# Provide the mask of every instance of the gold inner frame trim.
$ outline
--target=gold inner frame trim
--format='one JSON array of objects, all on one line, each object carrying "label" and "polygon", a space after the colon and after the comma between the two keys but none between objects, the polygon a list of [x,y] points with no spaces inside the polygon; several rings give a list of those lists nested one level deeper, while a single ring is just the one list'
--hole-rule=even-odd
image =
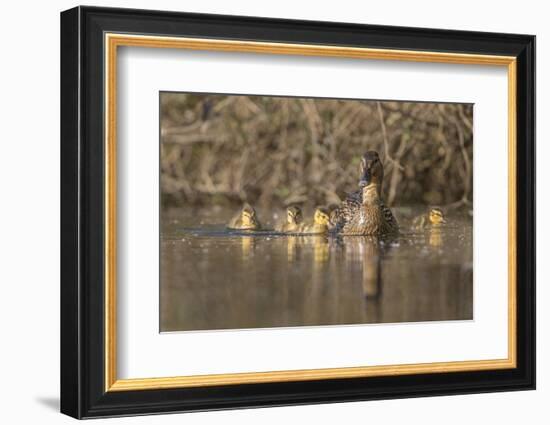
[{"label": "gold inner frame trim", "polygon": [[[472,54],[331,46],[209,39],[168,37],[106,33],[104,41],[105,49],[105,141],[105,298],[105,391],[122,391],[278,382],[417,374],[491,370],[515,368],[517,364],[516,341],[517,322],[516,317],[516,261],[517,245],[516,222],[517,213],[516,206],[516,92],[517,78],[515,57]],[[289,55],[313,56],[418,62],[503,66],[507,68],[508,78],[508,357],[503,359],[462,361],[315,369],[166,377],[118,379],[116,369],[117,358],[116,291],[116,186],[116,150],[117,50],[119,46],[179,49]]]}]

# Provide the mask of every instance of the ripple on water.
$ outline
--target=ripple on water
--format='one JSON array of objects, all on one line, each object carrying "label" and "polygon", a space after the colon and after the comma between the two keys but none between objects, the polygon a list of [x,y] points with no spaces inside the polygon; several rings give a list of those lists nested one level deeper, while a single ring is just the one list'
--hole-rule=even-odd
[{"label": "ripple on water", "polygon": [[[165,331],[324,325],[471,319],[473,286],[472,231],[471,216],[448,217],[449,225],[439,229],[409,230],[412,218],[418,210],[395,211],[403,231],[398,237],[382,240],[370,237],[327,237],[320,235],[288,236],[269,231],[242,231],[225,229],[225,224],[235,211],[221,208],[207,215],[198,210],[170,210],[162,217],[161,250],[161,329]],[[268,228],[277,223],[271,217],[258,211]],[[202,215],[208,218],[197,221]]]}]

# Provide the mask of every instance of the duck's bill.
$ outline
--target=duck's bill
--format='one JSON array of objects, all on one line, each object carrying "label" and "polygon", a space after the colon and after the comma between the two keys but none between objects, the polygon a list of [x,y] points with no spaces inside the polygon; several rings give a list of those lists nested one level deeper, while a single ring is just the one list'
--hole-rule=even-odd
[{"label": "duck's bill", "polygon": [[362,177],[359,182],[359,186],[362,187],[367,186],[369,183],[370,185],[371,177],[371,172],[370,174],[369,170],[365,170]]},{"label": "duck's bill", "polygon": [[369,185],[370,181],[370,178],[369,180],[365,179],[361,179],[359,182],[359,186],[361,187],[365,187],[365,186]]}]

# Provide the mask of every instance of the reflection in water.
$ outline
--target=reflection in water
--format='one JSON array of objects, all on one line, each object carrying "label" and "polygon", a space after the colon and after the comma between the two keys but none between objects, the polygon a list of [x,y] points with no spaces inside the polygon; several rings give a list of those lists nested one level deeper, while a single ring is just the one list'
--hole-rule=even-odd
[{"label": "reflection in water", "polygon": [[429,239],[429,245],[435,248],[438,248],[442,246],[443,242],[442,229],[439,227],[432,227],[428,229]]},{"label": "reflection in water", "polygon": [[363,294],[366,300],[376,300],[379,296],[381,285],[381,252],[378,238],[370,236],[358,237],[347,236],[340,239],[344,245],[346,252],[345,260],[350,263],[350,267],[356,267],[362,271],[361,278]]},{"label": "reflection in water", "polygon": [[304,237],[305,239],[309,239],[313,244],[314,254],[313,253],[314,260],[313,264],[316,269],[320,269],[320,266],[328,261],[329,255],[329,248],[328,239],[326,236],[318,235],[313,235]]},{"label": "reflection in water", "polygon": [[289,263],[292,263],[298,260],[298,252],[299,246],[297,240],[298,237],[294,236],[290,236],[286,238],[287,242],[287,259]]},{"label": "reflection in water", "polygon": [[[337,238],[320,235],[298,236],[283,236],[268,232],[252,234],[228,232],[220,225],[229,212],[221,211],[209,216],[207,211],[192,214],[183,210],[171,210],[163,216],[161,248],[161,331],[172,331],[374,323],[472,319],[472,225],[469,217],[454,217],[448,226],[403,234],[390,240],[379,240],[373,237],[350,236]],[[199,227],[191,219],[197,216],[205,217],[205,224]],[[400,218],[406,230],[407,217],[404,212]]]},{"label": "reflection in water", "polygon": [[250,257],[253,249],[254,249],[255,239],[253,236],[242,236],[241,239],[242,253],[242,257],[243,261],[247,261]]}]

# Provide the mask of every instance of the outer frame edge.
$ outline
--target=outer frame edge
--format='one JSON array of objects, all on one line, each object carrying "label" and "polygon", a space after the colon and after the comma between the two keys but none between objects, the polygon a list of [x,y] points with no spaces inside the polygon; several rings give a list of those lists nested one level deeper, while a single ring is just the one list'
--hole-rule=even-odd
[{"label": "outer frame edge", "polygon": [[81,253],[79,243],[79,178],[81,171],[79,167],[79,139],[80,129],[79,125],[80,97],[80,11],[78,7],[60,13],[61,82],[60,87],[61,108],[60,139],[61,173],[60,185],[61,195],[61,256],[61,265],[60,300],[61,304],[60,327],[60,371],[60,412],[78,419],[83,416],[82,407],[81,355],[80,336],[80,294],[79,257]]}]

